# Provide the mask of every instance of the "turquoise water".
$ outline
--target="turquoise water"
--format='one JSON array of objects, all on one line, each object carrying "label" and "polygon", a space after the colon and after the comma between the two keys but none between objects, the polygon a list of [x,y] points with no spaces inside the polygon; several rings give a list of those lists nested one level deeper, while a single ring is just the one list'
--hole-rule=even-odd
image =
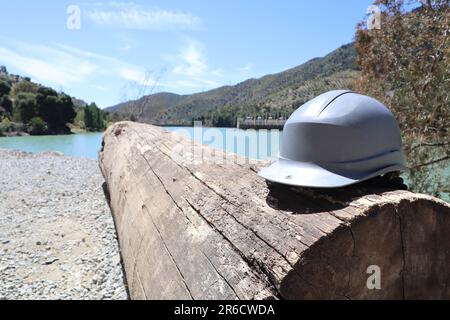
[{"label": "turquoise water", "polygon": [[0,148],[17,150],[31,152],[58,151],[67,156],[88,158],[93,159],[98,159],[98,151],[101,149],[102,133],[79,133],[81,134],[65,135],[37,136],[15,137],[0,137]]},{"label": "turquoise water", "polygon": [[277,158],[281,144],[282,134],[281,130],[243,130],[235,128],[213,128],[191,127],[165,127],[166,130],[179,133],[187,137],[219,150],[223,150],[237,154],[244,157],[261,160]]},{"label": "turquoise water", "polygon": [[[272,158],[277,156],[281,139],[281,132],[277,130],[270,131],[264,130],[241,130],[234,128],[203,128],[199,130],[192,127],[166,127],[165,129],[173,132],[177,132],[189,138],[193,138],[202,143],[213,147],[256,159],[265,159]],[[101,147],[102,133],[81,133],[69,135],[35,136],[19,137],[0,137],[0,148],[20,150],[30,152],[58,151],[67,156],[88,158],[93,159],[98,159],[98,153]]]}]

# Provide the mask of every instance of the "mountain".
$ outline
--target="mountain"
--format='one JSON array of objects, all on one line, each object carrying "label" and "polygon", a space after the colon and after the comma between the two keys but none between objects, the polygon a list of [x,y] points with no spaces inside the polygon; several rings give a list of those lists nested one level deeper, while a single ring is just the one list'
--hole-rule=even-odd
[{"label": "mountain", "polygon": [[72,101],[75,107],[83,108],[87,106],[88,104],[87,102],[81,99],[74,97],[72,97]]},{"label": "mountain", "polygon": [[287,116],[300,105],[315,96],[325,91],[336,89],[348,88],[359,73],[356,63],[356,51],[353,42],[339,48],[322,58],[315,58],[301,65],[276,74],[267,75],[258,79],[250,79],[233,86],[225,86],[205,92],[188,95],[179,95],[171,93],[161,93],[145,96],[137,100],[125,102],[104,110],[110,112],[116,112],[126,116],[132,115],[140,121],[161,125],[191,125],[193,119],[201,119],[207,124],[222,126],[234,125],[237,117],[254,116]]}]

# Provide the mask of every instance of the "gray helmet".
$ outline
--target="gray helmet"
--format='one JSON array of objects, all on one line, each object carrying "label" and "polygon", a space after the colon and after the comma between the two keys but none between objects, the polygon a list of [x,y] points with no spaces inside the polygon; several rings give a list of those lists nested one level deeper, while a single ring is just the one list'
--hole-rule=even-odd
[{"label": "gray helmet", "polygon": [[288,185],[309,187],[330,188],[346,186],[390,172],[397,171],[409,172],[402,149],[402,145],[399,127],[392,113],[382,104],[375,99],[346,90],[339,90],[325,93],[304,104],[293,113],[284,126],[281,150],[278,161],[260,171],[259,175],[267,180]]}]

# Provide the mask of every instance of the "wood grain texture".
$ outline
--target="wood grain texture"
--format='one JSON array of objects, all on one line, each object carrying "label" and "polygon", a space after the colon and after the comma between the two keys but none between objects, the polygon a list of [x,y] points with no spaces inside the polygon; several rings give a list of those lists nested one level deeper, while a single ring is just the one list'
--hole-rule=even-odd
[{"label": "wood grain texture", "polygon": [[[158,127],[130,122],[120,122],[106,129],[100,154],[100,166],[105,178],[118,235],[131,298],[137,299],[369,299],[450,298],[448,284],[450,279],[447,267],[450,263],[450,205],[430,196],[362,184],[341,189],[319,190],[282,187],[268,188],[265,181],[256,175],[258,168],[265,163],[244,164],[240,161],[217,164],[213,159],[238,158],[196,143]],[[368,276],[367,267],[375,264],[381,268],[381,290],[369,290],[366,284]]]}]

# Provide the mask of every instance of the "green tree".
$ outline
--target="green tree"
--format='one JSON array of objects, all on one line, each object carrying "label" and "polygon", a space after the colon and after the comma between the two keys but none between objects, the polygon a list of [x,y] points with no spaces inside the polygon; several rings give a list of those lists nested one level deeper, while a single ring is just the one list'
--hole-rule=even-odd
[{"label": "green tree", "polygon": [[24,93],[30,93],[37,94],[39,87],[38,85],[32,82],[24,81],[22,81],[14,85],[10,93],[10,98],[15,99],[19,94]]},{"label": "green tree", "polygon": [[59,94],[51,88],[41,87],[38,91],[36,98],[39,110],[39,116],[48,124],[49,130],[55,132],[68,131],[67,123],[72,123],[76,116],[76,114],[72,100],[67,94]]},{"label": "green tree", "polygon": [[84,113],[84,118],[85,126],[87,130],[103,130],[104,128],[104,112],[100,109],[99,109],[95,103],[92,103],[86,107]]},{"label": "green tree", "polygon": [[42,135],[47,133],[48,127],[46,122],[40,117],[35,117],[33,118],[32,118],[27,126],[27,129],[30,134],[37,135]]},{"label": "green tree", "polygon": [[6,81],[0,80],[0,97],[2,97],[9,94],[11,90],[11,87]]},{"label": "green tree", "polygon": [[38,116],[38,106],[35,95],[30,93],[23,93],[18,96],[14,102],[14,107],[16,114],[16,119],[24,123],[28,123],[32,118]]},{"label": "green tree", "polygon": [[[415,191],[426,192],[437,194],[440,189],[450,186],[442,186],[436,179],[436,169],[442,170],[450,164],[450,136],[449,125],[450,113],[449,102],[450,82],[447,75],[450,69],[450,49],[449,36],[450,14],[449,0],[406,1],[400,0],[377,0],[373,3],[381,9],[381,29],[368,30],[362,23],[358,26],[356,37],[356,45],[358,53],[358,63],[362,70],[362,75],[355,85],[355,90],[374,96],[390,107],[400,124],[404,143],[411,169],[411,185]],[[448,180],[443,182],[448,184]]]},{"label": "green tree", "polygon": [[0,107],[4,109],[7,114],[12,115],[13,109],[13,104],[12,102],[7,95],[2,96],[4,97],[0,97]]},{"label": "green tree", "polygon": [[76,113],[74,105],[71,97],[66,94],[63,93],[59,95],[60,116],[61,115],[59,120],[61,124],[73,123],[74,120],[76,116]]},{"label": "green tree", "polygon": [[87,105],[84,112],[84,121],[86,129],[92,128],[93,126],[93,117],[91,105]]}]

